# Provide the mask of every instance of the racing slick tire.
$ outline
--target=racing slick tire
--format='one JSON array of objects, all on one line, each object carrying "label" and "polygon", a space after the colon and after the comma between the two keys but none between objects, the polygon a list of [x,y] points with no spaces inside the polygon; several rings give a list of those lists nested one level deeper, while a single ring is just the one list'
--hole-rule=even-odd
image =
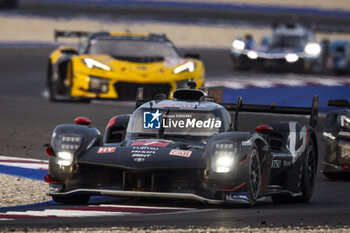
[{"label": "racing slick tire", "polygon": [[54,201],[59,203],[72,205],[79,204],[86,204],[90,200],[90,196],[88,195],[75,195],[73,196],[52,196],[52,198]]},{"label": "racing slick tire", "polygon": [[307,59],[304,63],[304,73],[309,73],[309,74],[314,72],[315,68],[315,63],[311,61],[307,61]]},{"label": "racing slick tire", "polygon": [[309,202],[313,193],[316,175],[317,165],[316,153],[313,140],[310,140],[309,144],[307,148],[307,152],[305,156],[304,155],[303,167],[301,177],[301,196],[292,197],[290,194],[280,194],[271,196],[272,199],[274,203],[281,203],[296,202],[305,203]]},{"label": "racing slick tire", "polygon": [[302,202],[306,203],[310,200],[314,190],[315,180],[316,176],[317,164],[316,152],[313,140],[310,140],[310,142],[307,149],[307,153],[305,157],[303,170],[301,184],[301,190],[302,196],[296,197],[295,198],[298,202]]},{"label": "racing slick tire", "polygon": [[61,79],[54,80],[54,73],[51,61],[49,61],[47,75],[47,87],[49,96],[49,100],[53,102],[71,101],[73,99],[72,98],[69,93],[70,93],[70,87],[65,86],[64,81],[65,80],[59,80]]},{"label": "racing slick tire", "polygon": [[261,183],[261,167],[259,155],[258,150],[256,146],[254,146],[252,150],[250,155],[249,172],[248,196],[249,200],[249,205],[252,206],[254,205],[259,195]]},{"label": "racing slick tire", "polygon": [[47,88],[49,96],[49,100],[53,102],[57,101],[57,97],[55,83],[52,79],[53,79],[53,74],[51,62],[49,61],[47,73]]},{"label": "racing slick tire", "polygon": [[249,66],[243,63],[242,59],[241,59],[238,57],[234,57],[232,58],[233,64],[233,65],[234,70],[240,71],[249,70],[250,68]]}]

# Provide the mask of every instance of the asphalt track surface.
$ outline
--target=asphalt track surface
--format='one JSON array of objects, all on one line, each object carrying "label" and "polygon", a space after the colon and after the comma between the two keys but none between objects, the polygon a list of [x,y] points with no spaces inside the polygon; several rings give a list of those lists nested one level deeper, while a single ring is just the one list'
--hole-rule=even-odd
[{"label": "asphalt track surface", "polygon": [[[52,48],[41,47],[39,48],[0,48],[0,154],[8,156],[47,159],[44,151],[45,145],[49,142],[53,128],[60,123],[72,123],[74,118],[81,115],[89,117],[95,126],[103,132],[106,124],[113,115],[124,113],[130,113],[134,107],[129,103],[121,102],[117,104],[113,103],[51,103],[42,96],[45,88],[45,75],[47,63],[47,57]],[[273,204],[269,198],[261,201],[253,208],[210,206],[197,203],[179,203],[170,201],[142,202],[140,204],[196,208],[196,210],[169,214],[158,214],[138,215],[137,217],[119,216],[84,218],[42,218],[34,220],[25,218],[14,221],[0,221],[0,227],[22,227],[29,226],[54,228],[67,226],[74,227],[113,226],[146,227],[156,226],[161,227],[213,227],[270,226],[289,226],[346,225],[350,224],[350,181],[331,181],[322,176],[318,170],[317,181],[313,198],[309,204]],[[234,75],[226,51],[205,49],[201,51],[202,58],[206,57],[208,75],[213,79],[216,75],[221,76]],[[278,116],[242,114],[240,121],[240,130],[252,130],[258,124],[267,120],[282,119]],[[322,158],[322,141],[319,136],[319,169]],[[322,116],[317,129],[318,135],[322,126]],[[301,118],[289,116],[287,118],[301,120]]]}]

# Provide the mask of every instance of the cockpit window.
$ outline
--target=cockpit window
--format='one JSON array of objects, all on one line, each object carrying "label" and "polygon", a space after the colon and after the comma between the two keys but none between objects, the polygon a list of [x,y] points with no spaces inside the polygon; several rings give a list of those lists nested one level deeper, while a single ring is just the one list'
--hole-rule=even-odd
[{"label": "cockpit window", "polygon": [[178,54],[176,50],[173,45],[169,42],[145,41],[141,40],[113,39],[91,39],[89,47],[87,53],[94,55],[103,54],[108,54],[114,57],[172,57],[177,58]]},{"label": "cockpit window", "polygon": [[220,132],[224,132],[228,129],[229,125],[227,118],[221,111],[206,111],[174,109],[171,108],[167,109],[158,109],[140,108],[132,116],[129,122],[127,132],[127,136],[145,136],[149,135],[151,137],[157,136],[161,138],[169,138],[178,136],[187,137],[208,137]]},{"label": "cockpit window", "polygon": [[291,48],[304,47],[307,42],[307,36],[305,35],[287,35],[277,34],[272,37],[271,46],[270,44],[271,48]]}]

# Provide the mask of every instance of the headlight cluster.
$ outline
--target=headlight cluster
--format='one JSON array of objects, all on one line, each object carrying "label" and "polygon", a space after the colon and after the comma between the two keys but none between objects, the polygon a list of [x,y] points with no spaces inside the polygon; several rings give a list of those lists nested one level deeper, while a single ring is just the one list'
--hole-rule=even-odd
[{"label": "headlight cluster", "polygon": [[57,152],[56,157],[56,162],[58,165],[65,166],[69,166],[73,163],[74,159],[74,154],[80,147],[82,141],[82,137],[81,136],[65,135],[60,135],[58,139],[57,141],[56,139],[56,148]]},{"label": "headlight cluster", "polygon": [[95,68],[104,70],[109,71],[111,70],[111,67],[107,65],[95,60],[91,58],[86,58],[82,59],[82,60],[87,67],[90,68]]},{"label": "headlight cluster", "polygon": [[293,63],[299,60],[299,58],[297,54],[293,53],[290,53],[286,55],[285,58],[287,62],[292,63]]},{"label": "headlight cluster", "polygon": [[181,65],[177,67],[173,70],[173,73],[176,74],[184,72],[193,72],[196,68],[196,64],[194,62],[190,61],[189,62],[185,62],[187,63]]},{"label": "headlight cluster", "polygon": [[257,59],[258,57],[258,53],[254,51],[252,51],[252,50],[248,52],[247,55],[250,59]]},{"label": "headlight cluster", "polygon": [[321,51],[321,46],[317,43],[308,43],[305,48],[304,50],[305,52],[306,53],[310,55],[315,56],[319,55]]},{"label": "headlight cluster", "polygon": [[235,160],[235,156],[237,153],[237,144],[235,143],[219,143],[214,145],[214,153],[212,157],[211,168],[212,168],[214,172],[221,173],[226,173],[232,171]]},{"label": "headlight cluster", "polygon": [[232,47],[235,49],[240,50],[244,50],[245,46],[245,42],[241,40],[235,39],[232,43]]},{"label": "headlight cluster", "polygon": [[91,76],[89,76],[89,91],[91,92],[104,93],[108,92],[109,82],[109,80],[107,79]]}]

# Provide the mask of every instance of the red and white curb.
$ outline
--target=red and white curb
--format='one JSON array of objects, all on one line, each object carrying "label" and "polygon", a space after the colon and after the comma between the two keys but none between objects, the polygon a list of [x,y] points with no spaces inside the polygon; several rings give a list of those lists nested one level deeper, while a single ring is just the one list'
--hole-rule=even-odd
[{"label": "red and white curb", "polygon": [[195,210],[190,208],[183,208],[161,207],[142,206],[120,205],[91,205],[87,206],[83,206],[67,207],[57,209],[49,208],[42,210],[13,211],[8,211],[4,213],[0,213],[0,220],[12,220],[20,218],[41,218],[64,217],[83,217],[120,216],[134,214],[155,214],[174,213]]},{"label": "red and white curb", "polygon": [[[113,205],[100,204],[81,206],[71,206],[55,204],[51,202],[46,205],[36,205],[22,206],[4,207],[7,211],[1,212],[1,206],[0,209],[0,221],[5,221],[26,218],[41,218],[64,217],[79,217],[118,216],[134,214],[156,214],[173,213],[194,210],[190,208],[182,208],[166,207],[144,206],[122,205],[117,204]],[[48,170],[48,161],[44,160],[20,158],[14,157],[0,156],[0,165],[9,167],[43,170]],[[9,210],[8,208],[13,208],[13,210]]]},{"label": "red and white curb", "polygon": [[26,168],[29,169],[48,170],[48,166],[49,162],[46,160],[31,159],[14,157],[2,156],[0,156],[0,165],[12,167]]},{"label": "red and white curb", "polygon": [[227,88],[235,89],[258,88],[270,88],[280,86],[296,87],[301,86],[312,86],[316,85],[327,86],[339,86],[350,85],[350,78],[331,78],[301,77],[296,77],[292,79],[271,78],[267,78],[261,79],[249,78],[245,79],[241,78],[232,79],[228,78],[217,78],[214,80],[210,80],[206,81],[206,86],[223,86]]}]

